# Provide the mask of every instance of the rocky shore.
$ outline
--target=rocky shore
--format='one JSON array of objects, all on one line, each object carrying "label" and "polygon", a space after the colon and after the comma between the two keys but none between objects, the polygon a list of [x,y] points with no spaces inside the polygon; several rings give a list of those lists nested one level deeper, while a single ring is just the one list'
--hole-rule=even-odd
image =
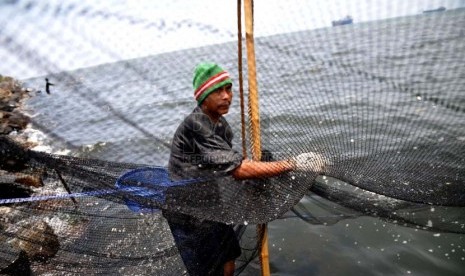
[{"label": "rocky shore", "polygon": [[[22,111],[23,104],[32,91],[23,87],[21,83],[13,78],[0,75],[0,195],[0,199],[29,197],[34,194],[34,190],[43,186],[42,175],[39,171],[32,170],[26,166],[22,159],[24,152],[35,145],[26,140],[21,134],[28,126],[32,120]],[[32,217],[22,217],[21,207],[13,204],[0,204],[0,275],[32,275],[31,264],[38,261],[43,262],[55,255],[60,246],[58,238],[51,227],[46,221]]]},{"label": "rocky shore", "polygon": [[[6,139],[16,142],[24,151],[34,146],[36,146],[21,135],[31,121],[29,117],[22,111],[23,104],[26,99],[30,97],[30,89],[23,88],[21,83],[13,78],[0,75],[0,135],[1,141],[7,141]],[[20,156],[18,152],[13,152],[14,148],[10,145],[2,142],[0,149],[2,152],[0,159],[0,197],[14,196],[15,186],[20,190],[20,195],[24,195],[27,189],[31,187],[39,187],[43,185],[40,178],[37,174],[30,174],[25,172],[25,166],[20,161]],[[3,185],[11,186],[11,189],[5,189]],[[11,154],[6,154],[8,152]]]},{"label": "rocky shore", "polygon": [[23,88],[20,82],[10,77],[7,77],[0,75],[0,135],[7,135],[15,131],[17,132],[25,129],[30,122],[30,118],[21,112],[21,107],[25,99],[29,97],[30,89]]}]

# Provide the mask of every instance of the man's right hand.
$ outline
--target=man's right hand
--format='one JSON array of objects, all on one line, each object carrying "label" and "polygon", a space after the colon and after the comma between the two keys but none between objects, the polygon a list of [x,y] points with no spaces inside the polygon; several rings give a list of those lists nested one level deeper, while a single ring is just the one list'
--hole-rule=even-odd
[{"label": "man's right hand", "polygon": [[323,173],[325,169],[326,165],[326,162],[324,157],[320,154],[313,152],[305,152],[307,153],[302,153],[290,159],[294,163],[295,169],[296,171],[310,172]]}]

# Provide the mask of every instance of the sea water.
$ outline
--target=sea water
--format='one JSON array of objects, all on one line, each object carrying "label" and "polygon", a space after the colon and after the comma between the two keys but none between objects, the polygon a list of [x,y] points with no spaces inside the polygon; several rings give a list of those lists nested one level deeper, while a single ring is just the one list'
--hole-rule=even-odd
[{"label": "sea water", "polygon": [[[413,16],[366,23],[338,28],[326,28],[261,38],[256,41],[260,90],[262,99],[261,108],[265,128],[271,128],[264,140],[264,147],[273,149],[272,135],[278,133],[283,144],[295,145],[302,142],[300,128],[315,127],[291,121],[293,113],[299,114],[299,98],[308,90],[321,90],[308,109],[312,111],[307,116],[324,113],[328,101],[339,104],[332,107],[333,117],[338,119],[330,126],[323,123],[319,134],[321,139],[331,141],[349,138],[364,129],[353,122],[354,118],[343,114],[356,107],[359,87],[367,91],[380,89],[379,84],[354,70],[344,71],[348,78],[342,78],[340,65],[348,64],[382,78],[391,78],[402,84],[416,85],[433,93],[440,88],[463,90],[463,66],[464,38],[462,29],[465,23],[465,13],[459,10],[449,12],[448,16],[433,15],[429,17]],[[166,166],[169,153],[168,145],[177,125],[194,107],[191,84],[192,69],[199,60],[213,60],[232,71],[237,66],[235,42],[179,51],[49,75],[52,80],[57,80],[49,96],[43,89],[43,77],[25,80],[25,84],[35,89],[35,95],[27,103],[26,109],[33,117],[33,128],[45,134],[40,143],[50,146],[51,151],[70,151],[78,156]],[[331,225],[313,225],[296,218],[289,217],[268,223],[271,275],[462,275],[465,268],[465,246],[464,235],[429,231],[407,227],[368,216],[359,216],[352,219],[345,219]],[[390,87],[381,85],[381,93],[392,95],[390,102],[373,100],[382,109],[401,109],[404,103],[402,95]],[[232,109],[227,116],[236,134],[235,147],[240,147],[240,133],[239,98],[236,92]],[[441,48],[439,60],[451,62],[434,64],[434,59],[417,58],[415,54],[418,47],[436,49]],[[436,22],[445,25],[444,33],[438,34],[423,27]],[[244,271],[244,275],[257,275],[259,268],[258,262],[254,262]],[[319,207],[313,203],[314,194],[301,201],[311,210]],[[271,106],[271,98],[293,103],[280,106]],[[433,68],[429,83],[416,83],[416,78],[423,80],[423,74],[429,74]],[[399,129],[412,126],[401,120],[396,122]],[[307,72],[292,71],[293,64],[298,68],[306,66]],[[462,96],[451,100],[462,106],[465,102]],[[418,71],[410,72],[404,68],[413,63]],[[374,119],[380,114],[374,109],[367,117]],[[425,129],[435,129],[441,126],[431,122]],[[389,49],[404,49],[396,54]],[[325,113],[331,122],[332,113]],[[323,70],[324,75],[313,76]],[[316,60],[312,63],[308,62],[311,57]],[[268,57],[275,62],[266,62]],[[455,122],[460,122],[461,113]],[[364,96],[377,98],[372,94]],[[344,147],[343,143],[333,145]]]}]

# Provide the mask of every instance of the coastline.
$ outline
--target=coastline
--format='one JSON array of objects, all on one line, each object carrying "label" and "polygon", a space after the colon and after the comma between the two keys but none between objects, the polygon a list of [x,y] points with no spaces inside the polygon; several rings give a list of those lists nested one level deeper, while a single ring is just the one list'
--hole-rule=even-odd
[{"label": "coastline", "polygon": [[[0,149],[1,153],[0,160],[0,199],[23,198],[42,193],[44,188],[43,178],[45,172],[36,168],[30,168],[27,164],[27,150],[37,147],[39,143],[29,140],[31,117],[27,115],[24,109],[24,103],[31,96],[32,89],[24,88],[21,82],[11,77],[0,75]],[[59,237],[61,232],[55,230],[67,224],[48,217],[28,217],[22,210],[22,206],[17,206],[13,203],[0,205],[0,243],[3,249],[0,255],[0,274],[15,275],[32,275],[32,270],[37,260],[42,261],[53,257],[60,247]]]},{"label": "coastline", "polygon": [[[36,173],[27,171],[18,156],[21,155],[11,146],[4,142],[10,140],[20,146],[22,151],[30,149],[38,145],[37,143],[30,141],[25,133],[25,131],[31,123],[31,119],[24,111],[24,101],[31,97],[30,93],[33,89],[24,88],[21,82],[11,77],[0,75],[0,135],[2,139],[2,154],[0,166],[1,188],[7,184],[14,185],[20,184],[29,188],[37,188],[43,186],[41,176]],[[23,191],[22,195],[31,193],[33,191]],[[0,197],[2,198],[8,196],[8,193]],[[12,195],[16,194],[12,191]]]},{"label": "coastline", "polygon": [[24,102],[27,98],[31,97],[30,93],[33,90],[22,87],[22,83],[12,77],[0,75],[0,135],[7,135],[14,139],[15,141],[28,148],[35,146],[35,144],[28,141],[22,136],[20,135],[27,127],[32,119],[23,112],[23,106]]}]

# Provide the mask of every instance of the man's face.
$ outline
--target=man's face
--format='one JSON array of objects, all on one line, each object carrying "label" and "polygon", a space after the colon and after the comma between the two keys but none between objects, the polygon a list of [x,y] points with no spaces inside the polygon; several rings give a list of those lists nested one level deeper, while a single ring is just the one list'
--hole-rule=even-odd
[{"label": "man's face", "polygon": [[232,91],[232,87],[231,83],[226,85],[218,88],[208,95],[202,104],[206,108],[211,115],[220,116],[228,113],[229,109],[232,99],[233,95]]}]

